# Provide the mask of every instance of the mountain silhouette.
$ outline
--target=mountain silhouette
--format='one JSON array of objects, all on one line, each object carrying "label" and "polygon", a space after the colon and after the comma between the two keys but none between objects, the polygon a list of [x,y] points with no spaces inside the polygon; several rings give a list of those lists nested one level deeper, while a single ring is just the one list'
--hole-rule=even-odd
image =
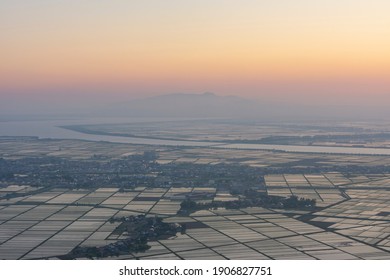
[{"label": "mountain silhouette", "polygon": [[252,117],[258,115],[260,108],[260,104],[255,101],[235,96],[220,96],[209,92],[201,94],[191,94],[177,93],[145,98],[105,107],[104,112],[105,115],[140,117],[213,117],[229,118],[230,117]]}]

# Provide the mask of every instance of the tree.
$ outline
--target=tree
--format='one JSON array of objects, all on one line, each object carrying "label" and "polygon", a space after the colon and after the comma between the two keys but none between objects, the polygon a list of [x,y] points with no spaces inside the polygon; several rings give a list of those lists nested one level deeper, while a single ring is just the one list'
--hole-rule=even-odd
[{"label": "tree", "polygon": [[183,201],[180,205],[182,210],[191,210],[196,208],[197,207],[197,203],[196,202],[191,200],[192,199],[187,199]]}]

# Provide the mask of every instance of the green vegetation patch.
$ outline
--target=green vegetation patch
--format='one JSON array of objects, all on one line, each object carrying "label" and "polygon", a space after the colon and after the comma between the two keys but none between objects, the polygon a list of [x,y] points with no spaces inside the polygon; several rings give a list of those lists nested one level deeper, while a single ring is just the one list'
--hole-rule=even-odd
[{"label": "green vegetation patch", "polygon": [[186,199],[181,203],[181,207],[178,212],[178,214],[187,215],[200,210],[214,209],[218,208],[235,209],[245,208],[252,207],[261,207],[279,209],[312,210],[310,211],[316,210],[316,200],[314,199],[300,198],[294,195],[287,198],[279,196],[273,196],[258,192],[254,190],[246,190],[243,196],[240,196],[240,199],[233,201],[213,201],[208,203],[196,202],[190,199]]}]

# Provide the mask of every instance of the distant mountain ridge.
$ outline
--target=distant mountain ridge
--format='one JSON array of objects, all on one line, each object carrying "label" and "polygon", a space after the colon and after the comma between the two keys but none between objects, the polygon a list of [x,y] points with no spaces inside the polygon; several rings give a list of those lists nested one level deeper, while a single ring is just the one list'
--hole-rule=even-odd
[{"label": "distant mountain ridge", "polygon": [[229,117],[252,117],[257,115],[260,110],[260,105],[257,101],[250,100],[235,96],[220,96],[209,92],[201,94],[191,94],[177,93],[157,96],[140,99],[129,102],[104,107],[104,113],[108,115],[143,117],[220,117],[224,118]]}]

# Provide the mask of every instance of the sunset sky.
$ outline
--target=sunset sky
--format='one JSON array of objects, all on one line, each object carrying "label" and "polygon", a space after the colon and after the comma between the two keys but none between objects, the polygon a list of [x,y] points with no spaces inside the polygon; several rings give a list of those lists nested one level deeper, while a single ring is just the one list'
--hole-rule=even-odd
[{"label": "sunset sky", "polygon": [[234,95],[268,101],[299,102],[307,104],[322,103],[349,103],[379,105],[390,104],[390,1],[386,0],[284,0],[138,0],[0,0],[0,110],[9,111],[27,102],[42,102],[47,105],[75,100],[82,103],[87,101],[100,102],[127,100],[175,92],[194,93],[209,91],[222,95]]}]

